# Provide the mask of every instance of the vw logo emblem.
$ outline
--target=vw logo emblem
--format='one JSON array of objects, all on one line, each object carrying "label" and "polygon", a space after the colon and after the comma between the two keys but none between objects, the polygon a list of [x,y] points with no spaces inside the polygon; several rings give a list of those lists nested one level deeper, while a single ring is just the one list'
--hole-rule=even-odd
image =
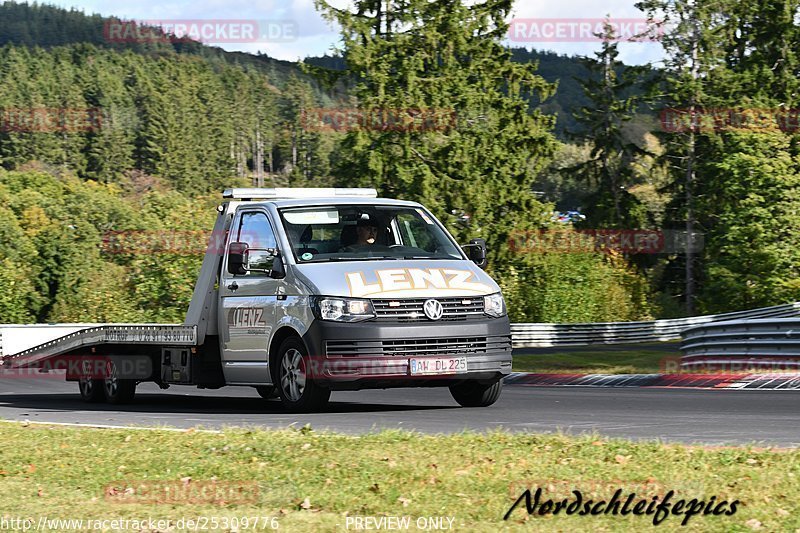
[{"label": "vw logo emblem", "polygon": [[432,320],[439,320],[443,315],[443,308],[441,304],[438,300],[432,299],[424,301],[423,310],[427,317]]}]

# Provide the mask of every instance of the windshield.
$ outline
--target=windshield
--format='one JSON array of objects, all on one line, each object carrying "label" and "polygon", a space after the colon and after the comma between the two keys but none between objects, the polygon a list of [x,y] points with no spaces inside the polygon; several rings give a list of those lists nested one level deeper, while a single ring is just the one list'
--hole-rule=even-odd
[{"label": "windshield", "polygon": [[461,252],[430,214],[421,208],[360,205],[337,205],[311,208],[285,208],[280,211],[283,224],[296,259],[300,263],[336,261],[355,261],[389,259],[463,259]]}]

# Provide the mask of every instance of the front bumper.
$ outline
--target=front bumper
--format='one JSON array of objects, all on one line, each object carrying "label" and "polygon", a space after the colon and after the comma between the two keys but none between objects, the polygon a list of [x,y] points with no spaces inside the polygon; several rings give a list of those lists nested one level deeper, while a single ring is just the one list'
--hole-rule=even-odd
[{"label": "front bumper", "polygon": [[[487,318],[479,320],[445,322],[403,323],[365,322],[348,324],[315,320],[304,337],[310,356],[311,367],[310,373],[317,382],[334,390],[355,390],[369,388],[414,387],[443,387],[469,380],[492,382],[511,372],[511,337],[508,317],[498,318]],[[465,357],[467,362],[467,372],[455,374],[410,375],[409,360],[413,358],[444,358]]]}]

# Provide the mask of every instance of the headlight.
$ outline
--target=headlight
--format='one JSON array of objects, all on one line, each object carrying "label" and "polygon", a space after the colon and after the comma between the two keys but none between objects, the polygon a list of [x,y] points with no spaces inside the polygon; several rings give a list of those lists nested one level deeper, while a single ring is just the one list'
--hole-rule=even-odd
[{"label": "headlight", "polygon": [[506,307],[501,293],[496,293],[484,297],[484,312],[488,315],[494,317],[503,317],[506,313]]},{"label": "headlight", "polygon": [[370,300],[326,297],[320,297],[315,299],[313,307],[316,317],[323,320],[343,322],[356,322],[366,320],[373,318],[375,314]]}]

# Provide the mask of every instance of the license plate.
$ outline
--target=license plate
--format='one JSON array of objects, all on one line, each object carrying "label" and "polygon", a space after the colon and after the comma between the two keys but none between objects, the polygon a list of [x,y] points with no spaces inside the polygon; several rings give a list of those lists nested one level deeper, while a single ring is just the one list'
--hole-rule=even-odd
[{"label": "license plate", "polygon": [[452,374],[467,373],[467,361],[466,357],[451,357],[449,358],[413,358],[409,360],[409,370],[411,375],[429,375]]}]

